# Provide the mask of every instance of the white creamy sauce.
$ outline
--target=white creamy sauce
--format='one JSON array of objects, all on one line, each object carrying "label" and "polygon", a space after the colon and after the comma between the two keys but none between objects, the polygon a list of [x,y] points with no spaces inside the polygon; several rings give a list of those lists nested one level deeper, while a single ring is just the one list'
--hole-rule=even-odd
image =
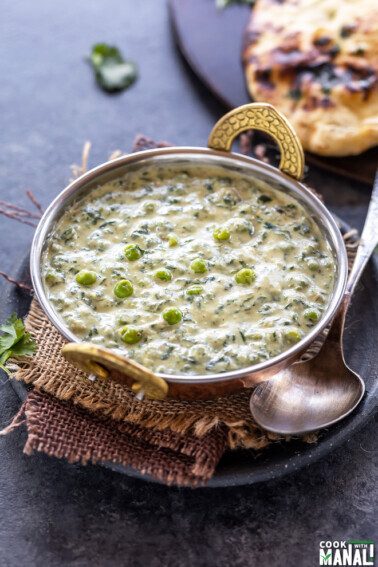
[{"label": "white creamy sauce", "polygon": [[178,170],[173,168],[151,168],[135,172],[95,189],[67,209],[55,226],[44,255],[43,268],[48,298],[68,328],[80,339],[113,349],[160,373],[198,375],[239,369],[268,359],[286,350],[305,335],[322,315],[328,304],[334,286],[335,266],[330,248],[316,225],[300,204],[293,199],[249,177],[229,176],[215,168]]}]

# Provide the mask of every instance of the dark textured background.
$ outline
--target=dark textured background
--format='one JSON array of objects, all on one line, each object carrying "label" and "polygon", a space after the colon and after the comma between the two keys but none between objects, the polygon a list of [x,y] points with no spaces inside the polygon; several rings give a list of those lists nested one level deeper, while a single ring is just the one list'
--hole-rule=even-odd
[{"label": "dark textured background", "polygon": [[[374,420],[342,447],[320,462],[282,480],[239,489],[177,490],[133,480],[97,466],[75,466],[38,454],[27,458],[22,452],[26,431],[22,428],[0,439],[0,567],[90,566],[212,566],[216,565],[294,567],[318,565],[318,544],[321,539],[376,539],[376,501],[377,445]],[[0,197],[21,205],[28,203],[23,192],[30,188],[45,206],[67,184],[70,164],[79,162],[84,141],[92,140],[90,166],[105,160],[113,149],[130,149],[135,134],[141,132],[155,139],[164,139],[180,144],[203,145],[222,108],[195,79],[179,55],[172,40],[166,4],[163,0],[82,1],[2,0],[0,23]],[[94,42],[113,42],[140,65],[140,80],[128,91],[111,97],[96,88],[89,65],[83,59]],[[352,225],[361,228],[371,189],[311,168],[307,181],[324,194],[329,207]],[[0,217],[0,270],[10,271],[16,260],[31,243],[32,229]],[[0,384],[0,427],[6,426],[20,405],[9,383]]]}]

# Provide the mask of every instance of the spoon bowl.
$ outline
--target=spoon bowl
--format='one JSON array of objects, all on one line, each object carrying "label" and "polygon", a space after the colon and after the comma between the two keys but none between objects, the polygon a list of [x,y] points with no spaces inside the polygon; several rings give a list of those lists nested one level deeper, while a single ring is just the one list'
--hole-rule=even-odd
[{"label": "spoon bowl", "polygon": [[352,412],[364,395],[365,385],[361,377],[350,369],[341,358],[330,359],[323,354],[316,356],[314,360],[297,363],[275,375],[272,379],[265,384],[257,386],[251,399],[251,409],[254,419],[265,429],[273,432],[290,435],[307,433],[311,431],[332,425]]}]

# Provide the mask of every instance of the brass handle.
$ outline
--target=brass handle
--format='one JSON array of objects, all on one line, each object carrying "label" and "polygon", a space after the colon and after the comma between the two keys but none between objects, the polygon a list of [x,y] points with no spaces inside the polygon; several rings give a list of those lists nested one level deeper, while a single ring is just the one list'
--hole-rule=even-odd
[{"label": "brass handle", "polygon": [[94,374],[102,380],[114,380],[121,384],[130,386],[133,392],[149,399],[163,399],[167,396],[168,390],[168,385],[165,380],[155,375],[149,370],[143,366],[127,358],[117,354],[107,349],[98,347],[92,343],[69,343],[62,347],[62,355],[73,365],[87,373]]},{"label": "brass handle", "polygon": [[288,120],[271,105],[264,103],[250,103],[234,109],[223,116],[215,125],[210,135],[208,142],[208,147],[212,149],[229,152],[236,136],[244,131],[251,129],[262,131],[272,136],[279,146],[281,154],[281,160],[279,165],[279,169],[292,177],[299,180],[302,178],[304,169],[304,154],[302,146],[297,135]]}]

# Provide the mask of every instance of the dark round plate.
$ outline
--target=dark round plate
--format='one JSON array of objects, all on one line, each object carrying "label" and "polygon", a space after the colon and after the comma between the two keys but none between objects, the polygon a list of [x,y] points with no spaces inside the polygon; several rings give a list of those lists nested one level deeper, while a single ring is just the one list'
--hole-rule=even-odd
[{"label": "dark round plate", "polygon": [[[200,79],[227,108],[233,108],[251,102],[247,89],[241,59],[243,34],[249,20],[251,8],[245,4],[238,3],[232,4],[224,10],[217,9],[215,0],[170,0],[169,4],[172,24],[178,45],[184,57],[194,72]],[[370,184],[374,181],[378,152],[378,147],[369,150],[358,156],[352,156],[336,158],[318,156],[306,151],[306,161],[324,169]]]},{"label": "dark round plate", "polygon": [[[332,452],[335,448],[349,440],[373,415],[376,409],[377,393],[378,361],[376,353],[378,352],[378,335],[376,331],[378,316],[378,262],[376,256],[370,262],[363,275],[348,314],[345,335],[345,353],[348,364],[362,376],[366,383],[366,394],[358,407],[348,418],[326,430],[322,431],[316,444],[307,444],[299,440],[274,444],[260,453],[250,450],[227,452],[219,464],[213,478],[208,481],[207,487],[219,487],[245,485],[281,477],[288,473],[299,469]],[[21,317],[26,316],[31,300],[31,294],[6,283],[0,299],[0,323],[4,322],[14,311]],[[29,254],[27,250],[16,265],[12,276],[19,281],[30,282],[29,269]],[[140,473],[131,468],[104,462],[104,466],[127,475],[152,481],[151,477]],[[21,400],[25,399],[28,389],[24,383],[11,380],[11,384]]]}]

